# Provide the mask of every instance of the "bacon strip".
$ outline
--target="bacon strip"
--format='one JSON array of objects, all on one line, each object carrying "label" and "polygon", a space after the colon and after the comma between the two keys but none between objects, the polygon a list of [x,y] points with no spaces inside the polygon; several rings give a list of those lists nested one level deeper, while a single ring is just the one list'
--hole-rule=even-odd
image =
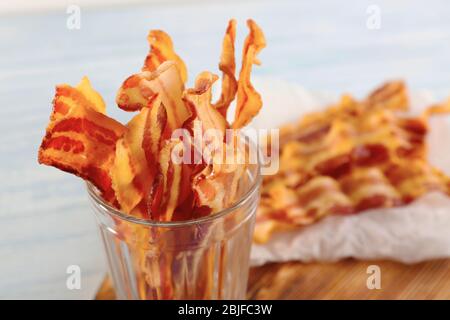
[{"label": "bacon strip", "polygon": [[440,114],[446,114],[450,113],[450,98],[447,99],[447,100],[441,103],[436,104],[428,107],[424,112],[424,117],[427,118],[431,115]]},{"label": "bacon strip", "polygon": [[[122,138],[117,141],[115,161],[111,169],[111,173],[113,185],[121,209],[126,212],[131,212],[140,204],[146,201],[155,176],[155,172],[154,159],[156,159],[159,151],[160,140],[166,123],[165,111],[157,94],[150,100],[149,107],[143,108],[127,125],[127,130]],[[141,212],[141,215],[146,216],[146,212]],[[147,208],[145,206],[139,208]]]},{"label": "bacon strip", "polygon": [[185,64],[183,60],[178,56],[174,50],[173,43],[169,35],[161,30],[151,30],[148,35],[147,39],[150,45],[150,51],[146,58],[142,71],[155,71],[160,65],[166,61],[174,61],[176,65],[183,83],[185,83],[187,79],[187,69]]},{"label": "bacon strip", "polygon": [[248,163],[249,155],[245,145],[240,141],[236,135],[222,144],[222,150],[213,154],[212,161],[200,172],[195,176],[192,183],[197,207],[208,207],[215,213],[229,207],[238,200],[240,191],[240,186],[244,185],[247,189],[249,183],[246,179],[246,171],[250,164]]},{"label": "bacon strip", "polygon": [[180,187],[182,183],[182,176],[183,164],[175,162],[173,156],[182,157],[183,150],[183,143],[179,140],[171,140],[173,141],[168,141],[163,145],[159,154],[158,165],[158,170],[157,177],[152,188],[149,199],[149,210],[152,219],[160,221],[171,221],[176,208],[178,206],[180,197],[182,191]]},{"label": "bacon strip", "polygon": [[88,78],[85,75],[76,87],[72,87],[67,84],[58,85],[56,88],[56,93],[53,102],[53,111],[51,115],[51,120],[56,120],[62,117],[68,113],[74,108],[76,108],[80,105],[104,114],[106,109],[105,103],[99,93],[93,89]]},{"label": "bacon strip", "polygon": [[385,177],[380,169],[372,167],[373,168],[362,168],[355,170],[348,176],[343,178],[340,183],[342,189],[352,200],[355,206],[356,210],[360,211],[372,208],[379,208],[395,206],[401,204],[401,198],[396,190]]},{"label": "bacon strip", "polygon": [[236,64],[235,61],[235,48],[236,26],[236,22],[233,18],[229,23],[222,44],[222,51],[219,64],[219,68],[222,72],[222,86],[220,99],[213,105],[219,112],[226,120],[227,111],[230,104],[234,99],[236,95],[238,84],[235,75]]},{"label": "bacon strip", "polygon": [[209,165],[200,173],[194,178],[193,183],[193,189],[196,196],[196,203],[198,207],[205,206],[211,208],[212,212],[218,212],[223,209],[225,198],[225,190],[224,186],[217,179],[212,178],[213,176],[213,166]]},{"label": "bacon strip", "polygon": [[187,89],[184,95],[184,100],[192,106],[195,111],[196,117],[200,121],[205,134],[207,130],[217,130],[223,138],[219,141],[222,142],[227,124],[225,117],[215,108],[211,104],[211,92],[213,83],[217,80],[217,76],[209,72],[203,72],[196,78],[195,87],[192,89]]},{"label": "bacon strip", "polygon": [[83,79],[77,87],[66,85],[57,86],[53,103],[54,107],[46,133],[39,150],[38,163],[49,165],[74,174],[93,183],[100,191],[105,200],[116,205],[116,200],[109,173],[110,168],[114,160],[116,143],[125,131],[125,126],[103,114],[105,108],[103,100],[91,86],[87,77]]},{"label": "bacon strip", "polygon": [[237,102],[234,122],[231,127],[236,129],[245,126],[259,111],[262,106],[262,100],[260,95],[254,88],[250,80],[250,76],[253,64],[260,64],[259,60],[257,60],[257,55],[266,45],[264,35],[262,31],[259,27],[253,20],[249,19],[247,22],[250,32],[245,41],[243,51],[242,65],[241,68],[238,82],[237,97]]},{"label": "bacon strip", "polygon": [[376,108],[396,110],[408,110],[408,102],[407,90],[404,81],[392,81],[384,84],[378,88],[373,91],[367,98],[365,102],[368,108]]},{"label": "bacon strip", "polygon": [[[201,147],[205,159],[209,163],[193,178],[192,187],[194,191],[197,208],[206,207],[210,208],[212,212],[218,212],[234,202],[237,191],[237,186],[239,178],[243,175],[246,167],[244,162],[238,163],[237,161],[244,152],[244,150],[238,148],[236,137],[225,143],[225,131],[227,124],[225,117],[215,107],[211,105],[211,87],[218,77],[209,72],[203,72],[196,78],[195,88],[186,90],[184,99],[193,109],[197,119],[201,123],[203,136],[207,137]],[[228,158],[229,163],[225,163],[227,153],[227,146],[233,154],[233,158]]]},{"label": "bacon strip", "polygon": [[270,236],[275,232],[292,229],[292,228],[311,224],[330,214],[348,214],[354,211],[353,205],[349,198],[342,191],[338,183],[330,177],[318,176],[312,179],[302,186],[297,188],[289,188],[284,183],[277,181],[264,190],[258,210],[258,215],[255,230],[254,240],[259,243],[263,243],[269,240]]},{"label": "bacon strip", "polygon": [[145,152],[146,161],[144,161],[150,170],[154,170],[155,164],[157,160],[160,150],[162,142],[167,138],[164,134],[167,123],[167,115],[166,111],[159,98],[159,96],[155,96],[151,103],[144,127],[144,132],[141,145],[140,144],[141,149]]},{"label": "bacon strip", "polygon": [[172,131],[183,126],[184,122],[191,116],[190,110],[185,104],[182,99],[184,89],[184,85],[178,71],[175,62],[168,61],[161,64],[156,71],[152,72],[147,71],[133,75],[126,80],[119,89],[117,94],[116,101],[120,108],[127,111],[134,111],[139,110],[148,104],[150,99],[156,94],[159,94],[163,105],[166,110],[169,127]]},{"label": "bacon strip", "polygon": [[407,165],[405,164],[393,164],[386,169],[386,176],[396,188],[402,197],[404,202],[408,203],[426,193],[430,191],[438,191],[447,192],[446,178],[440,174],[430,165],[425,160],[418,159],[408,161]]}]

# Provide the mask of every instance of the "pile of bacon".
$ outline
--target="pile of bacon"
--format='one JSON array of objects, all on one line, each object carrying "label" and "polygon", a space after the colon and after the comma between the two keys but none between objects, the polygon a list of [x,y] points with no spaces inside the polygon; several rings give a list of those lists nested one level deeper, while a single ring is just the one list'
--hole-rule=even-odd
[{"label": "pile of bacon", "polygon": [[[236,22],[231,20],[225,33],[219,67],[222,72],[221,96],[217,102],[211,103],[212,84],[219,78],[210,72],[202,72],[196,79],[194,88],[185,89],[187,70],[183,61],[175,52],[171,39],[165,32],[158,30],[150,31],[148,38],[150,50],[142,70],[126,79],[117,93],[116,102],[122,110],[138,113],[125,125],[107,116],[104,100],[93,88],[86,77],[75,87],[65,84],[57,86],[49,125],[39,151],[39,162],[74,174],[92,183],[106,201],[122,211],[139,217],[162,221],[186,220],[216,212],[228,206],[233,202],[237,183],[245,173],[241,163],[235,163],[233,168],[221,166],[219,161],[192,163],[174,163],[170,155],[178,153],[182,156],[185,149],[178,149],[181,141],[170,138],[174,130],[182,128],[192,132],[194,123],[200,123],[204,131],[212,128],[218,130],[223,142],[226,128],[239,129],[246,125],[258,112],[262,105],[261,97],[252,86],[250,79],[253,64],[258,64],[257,55],[265,45],[264,35],[253,20],[246,21],[250,31],[244,43],[241,68],[239,78],[235,78],[235,44]],[[236,96],[236,111],[232,124],[227,123],[227,109]],[[192,137],[187,137],[182,146]]]},{"label": "pile of bacon", "polygon": [[330,214],[346,214],[357,213],[367,209],[393,207],[407,204],[430,191],[441,191],[450,195],[450,178],[428,163],[425,137],[428,130],[428,119],[431,114],[448,112],[450,108],[450,101],[431,106],[424,111],[420,116],[412,117],[406,115],[409,105],[407,91],[403,82],[389,82],[377,89],[361,102],[345,94],[338,104],[331,106],[324,111],[305,115],[298,123],[282,127],[280,133],[280,169],[277,175],[265,177],[258,214],[254,239],[260,243],[266,242],[274,232],[307,226]]}]

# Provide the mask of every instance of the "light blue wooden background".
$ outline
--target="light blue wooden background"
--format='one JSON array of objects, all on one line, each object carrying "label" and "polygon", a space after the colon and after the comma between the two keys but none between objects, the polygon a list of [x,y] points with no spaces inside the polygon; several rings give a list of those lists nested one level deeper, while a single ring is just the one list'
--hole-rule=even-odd
[{"label": "light blue wooden background", "polygon": [[[127,116],[114,105],[115,91],[126,76],[139,69],[148,50],[146,36],[150,28],[162,28],[171,34],[179,52],[188,64],[191,76],[205,69],[216,70],[222,35],[228,19],[235,16],[239,22],[241,42],[246,30],[244,20],[251,16],[262,26],[267,36],[268,46],[261,56],[263,67],[255,69],[255,76],[274,77],[301,84],[308,89],[336,94],[346,90],[360,95],[387,78],[405,78],[413,89],[430,88],[441,99],[450,93],[450,9],[448,1],[321,1],[253,1],[249,2],[227,1],[223,3],[191,2],[89,9],[81,7],[81,30],[67,30],[65,11],[18,15],[0,15],[0,193],[0,298],[91,298],[105,270],[100,242],[96,232],[95,220],[89,209],[84,186],[80,181],[55,169],[36,165],[37,150],[48,120],[55,84],[63,82],[74,84],[87,74],[94,85],[104,96],[112,116],[125,120]],[[82,272],[82,289],[71,291],[66,288],[66,267],[73,264],[80,265]],[[381,8],[381,30],[368,30],[366,9],[373,3]]]}]

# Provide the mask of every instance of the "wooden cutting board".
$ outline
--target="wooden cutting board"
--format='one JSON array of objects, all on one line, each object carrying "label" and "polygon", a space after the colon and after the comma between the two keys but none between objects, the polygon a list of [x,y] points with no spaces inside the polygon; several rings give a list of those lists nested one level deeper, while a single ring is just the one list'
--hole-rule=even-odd
[{"label": "wooden cutting board", "polygon": [[[366,262],[350,259],[335,263],[314,263],[306,264],[295,262],[272,264],[251,268],[247,298],[252,299],[450,299],[450,259],[432,261],[411,265],[405,265],[400,263],[388,261],[378,261]],[[381,277],[381,289],[367,289],[367,279],[372,275],[367,273],[367,268],[372,265],[379,265]],[[102,285],[96,298],[101,300],[116,299],[111,283],[107,277]]]}]

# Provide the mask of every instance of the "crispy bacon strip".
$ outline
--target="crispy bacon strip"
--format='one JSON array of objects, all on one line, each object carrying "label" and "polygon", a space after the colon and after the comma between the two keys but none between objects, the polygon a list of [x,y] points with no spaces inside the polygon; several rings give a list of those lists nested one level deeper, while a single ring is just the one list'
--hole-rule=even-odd
[{"label": "crispy bacon strip", "polygon": [[[201,122],[203,133],[207,141],[202,146],[204,152],[210,158],[206,167],[194,177],[192,185],[195,195],[197,207],[206,207],[210,208],[212,212],[218,212],[233,202],[237,191],[237,184],[238,180],[242,175],[246,166],[242,163],[233,163],[225,165],[226,145],[224,141],[227,124],[225,117],[211,104],[211,87],[218,77],[208,72],[203,72],[197,77],[196,81],[195,88],[187,90],[184,99],[193,108],[198,120]],[[231,150],[237,154],[230,160],[237,160],[237,156],[244,151],[237,148]],[[228,145],[230,148],[235,142],[235,138]]]},{"label": "crispy bacon strip", "polygon": [[120,108],[127,111],[134,111],[139,110],[148,104],[149,99],[156,94],[159,94],[163,105],[166,110],[168,122],[170,130],[181,128],[184,123],[191,115],[189,108],[185,104],[182,99],[184,89],[184,85],[178,71],[175,62],[168,61],[161,64],[156,71],[152,72],[146,71],[130,76],[122,85],[119,89],[117,94],[116,101]]},{"label": "crispy bacon strip", "polygon": [[88,78],[84,78],[76,88],[68,85],[60,85],[56,87],[56,93],[53,102],[54,107],[46,133],[39,150],[39,163],[53,166],[76,175],[93,183],[100,191],[105,200],[116,205],[116,197],[112,188],[109,170],[114,160],[116,143],[125,131],[125,126],[103,114],[105,108],[104,103],[99,94],[91,87]]},{"label": "crispy bacon strip", "polygon": [[192,106],[196,114],[196,118],[201,121],[203,130],[212,130],[218,130],[221,134],[223,139],[227,125],[225,117],[215,108],[211,105],[212,85],[218,78],[217,76],[209,72],[203,72],[196,78],[195,87],[192,89],[187,89],[184,95],[184,100]]},{"label": "crispy bacon strip", "polygon": [[[166,124],[165,110],[157,94],[149,101],[149,106],[142,109],[127,125],[127,130],[122,138],[117,141],[115,161],[111,169],[112,183],[121,209],[126,212],[131,212],[142,202],[147,198],[154,179],[155,173],[154,159],[156,159],[159,151],[160,140]],[[146,215],[146,212],[141,212],[141,215]],[[139,207],[145,209],[146,205]]]},{"label": "crispy bacon strip", "polygon": [[158,160],[158,171],[156,179],[152,187],[148,203],[150,214],[152,219],[160,221],[171,221],[176,208],[178,206],[180,197],[182,191],[180,187],[182,183],[182,175],[183,165],[174,160],[173,156],[182,157],[183,149],[183,143],[179,140],[169,140],[162,146]]},{"label": "crispy bacon strip", "polygon": [[115,192],[121,210],[127,212],[131,212],[134,207],[139,203],[143,195],[142,194],[143,190],[137,186],[133,184],[135,178],[137,174],[136,170],[134,167],[135,162],[131,153],[130,146],[122,139],[118,139],[116,146],[116,155],[111,170],[112,185]]},{"label": "crispy bacon strip", "polygon": [[194,192],[197,207],[209,207],[212,212],[217,212],[233,204],[237,199],[239,188],[239,184],[244,178],[245,171],[247,167],[247,157],[244,150],[240,148],[242,146],[222,143],[224,150],[213,152],[211,162],[206,165],[203,170],[194,176],[192,183],[192,188]]},{"label": "crispy bacon strip", "polygon": [[300,188],[289,188],[282,182],[278,180],[264,190],[258,210],[258,215],[255,229],[254,240],[259,243],[267,242],[272,234],[279,231],[292,229],[301,226],[305,226],[313,223],[330,214],[345,214],[352,213],[354,209],[351,201],[341,190],[338,183],[333,178],[322,176],[316,176]]},{"label": "crispy bacon strip", "polygon": [[247,158],[246,152],[235,140],[227,143],[223,143],[223,152],[216,152],[212,154],[212,162],[207,164],[207,166],[193,178],[192,184],[192,188],[194,192],[196,204],[197,207],[209,207],[213,213],[218,212],[230,206],[237,200],[239,189],[239,182],[244,179],[245,171],[247,167]]},{"label": "crispy bacon strip", "polygon": [[305,216],[297,216],[294,210],[291,214],[288,210],[288,217],[297,224],[305,225],[318,220],[329,214],[345,214],[353,211],[353,205],[340,188],[338,183],[334,180],[328,177],[318,176],[309,181],[301,188],[297,189],[298,201],[301,207],[305,209]]},{"label": "crispy bacon strip", "polygon": [[394,207],[401,204],[402,200],[398,192],[389,182],[383,174],[381,170],[375,167],[369,168],[360,168],[353,171],[347,176],[340,180],[340,184],[342,189],[350,198],[354,204],[357,211],[360,211],[372,208]]},{"label": "crispy bacon strip", "polygon": [[447,99],[447,100],[441,103],[436,104],[428,107],[424,112],[424,117],[426,118],[429,116],[439,114],[446,114],[450,113],[450,98]]},{"label": "crispy bacon strip", "polygon": [[198,128],[199,132],[197,132],[205,138],[202,140],[200,145],[194,142],[193,147],[195,151],[200,153],[207,162],[211,163],[214,157],[217,157],[219,153],[222,155],[225,132],[227,125],[226,119],[222,116],[218,110],[211,105],[211,91],[213,83],[217,80],[217,76],[209,72],[203,72],[196,78],[195,88],[186,90],[184,97],[185,101],[190,107],[195,116],[194,128]]},{"label": "crispy bacon strip", "polygon": [[161,30],[151,30],[147,38],[150,45],[150,51],[146,58],[142,71],[155,71],[160,65],[166,61],[174,61],[176,65],[183,83],[185,83],[187,79],[187,69],[185,64],[182,59],[178,56],[174,50],[173,42],[168,34]]},{"label": "crispy bacon strip", "polygon": [[439,191],[446,192],[447,188],[445,184],[445,176],[437,172],[430,164],[423,160],[419,159],[413,159],[415,160],[410,160],[406,163],[394,164],[388,167],[385,174],[389,180],[395,187],[402,197],[404,202],[408,203],[417,198],[430,191]]},{"label": "crispy bacon strip", "polygon": [[68,113],[74,108],[76,108],[80,105],[82,105],[93,110],[104,114],[106,109],[105,103],[99,93],[93,89],[88,78],[85,76],[75,88],[67,84],[58,85],[56,88],[56,92],[53,104],[53,111],[51,115],[51,120],[56,120],[62,117]]},{"label": "crispy bacon strip", "polygon": [[144,127],[144,133],[140,147],[145,153],[146,164],[149,168],[149,170],[154,170],[155,164],[157,161],[163,139],[164,141],[166,138],[164,134],[167,123],[167,115],[166,111],[159,98],[157,97],[152,100],[150,109],[145,122]]},{"label": "crispy bacon strip", "polygon": [[247,22],[250,32],[245,40],[243,52],[242,64],[238,81],[237,102],[234,123],[232,124],[232,128],[241,128],[251,121],[251,120],[259,111],[262,106],[262,100],[260,95],[254,88],[250,80],[250,76],[253,64],[260,64],[259,60],[257,60],[257,55],[266,45],[265,37],[262,31],[259,27],[253,20],[249,19]]},{"label": "crispy bacon strip", "polygon": [[404,81],[391,81],[384,84],[376,89],[366,98],[365,103],[369,108],[378,108],[394,110],[403,110],[403,111],[408,109],[408,99],[407,90]]},{"label": "crispy bacon strip", "polygon": [[238,84],[235,75],[236,64],[235,59],[235,48],[236,26],[236,22],[233,18],[229,23],[222,44],[222,51],[219,64],[219,68],[222,72],[222,87],[220,99],[214,104],[215,107],[226,120],[227,111],[230,104],[235,98],[238,86]]},{"label": "crispy bacon strip", "polygon": [[223,209],[225,198],[225,193],[226,191],[224,187],[217,178],[213,178],[213,165],[208,165],[205,169],[194,178],[193,183],[193,189],[196,196],[196,203],[197,207],[201,207],[205,206],[210,208],[214,212],[218,212]]},{"label": "crispy bacon strip", "polygon": [[155,94],[155,92],[146,88],[143,84],[146,75],[148,77],[151,75],[147,73],[139,73],[131,76],[126,79],[121,86],[118,91],[116,97],[116,102],[119,107],[123,110],[131,112],[140,110],[147,105],[149,98]]}]

